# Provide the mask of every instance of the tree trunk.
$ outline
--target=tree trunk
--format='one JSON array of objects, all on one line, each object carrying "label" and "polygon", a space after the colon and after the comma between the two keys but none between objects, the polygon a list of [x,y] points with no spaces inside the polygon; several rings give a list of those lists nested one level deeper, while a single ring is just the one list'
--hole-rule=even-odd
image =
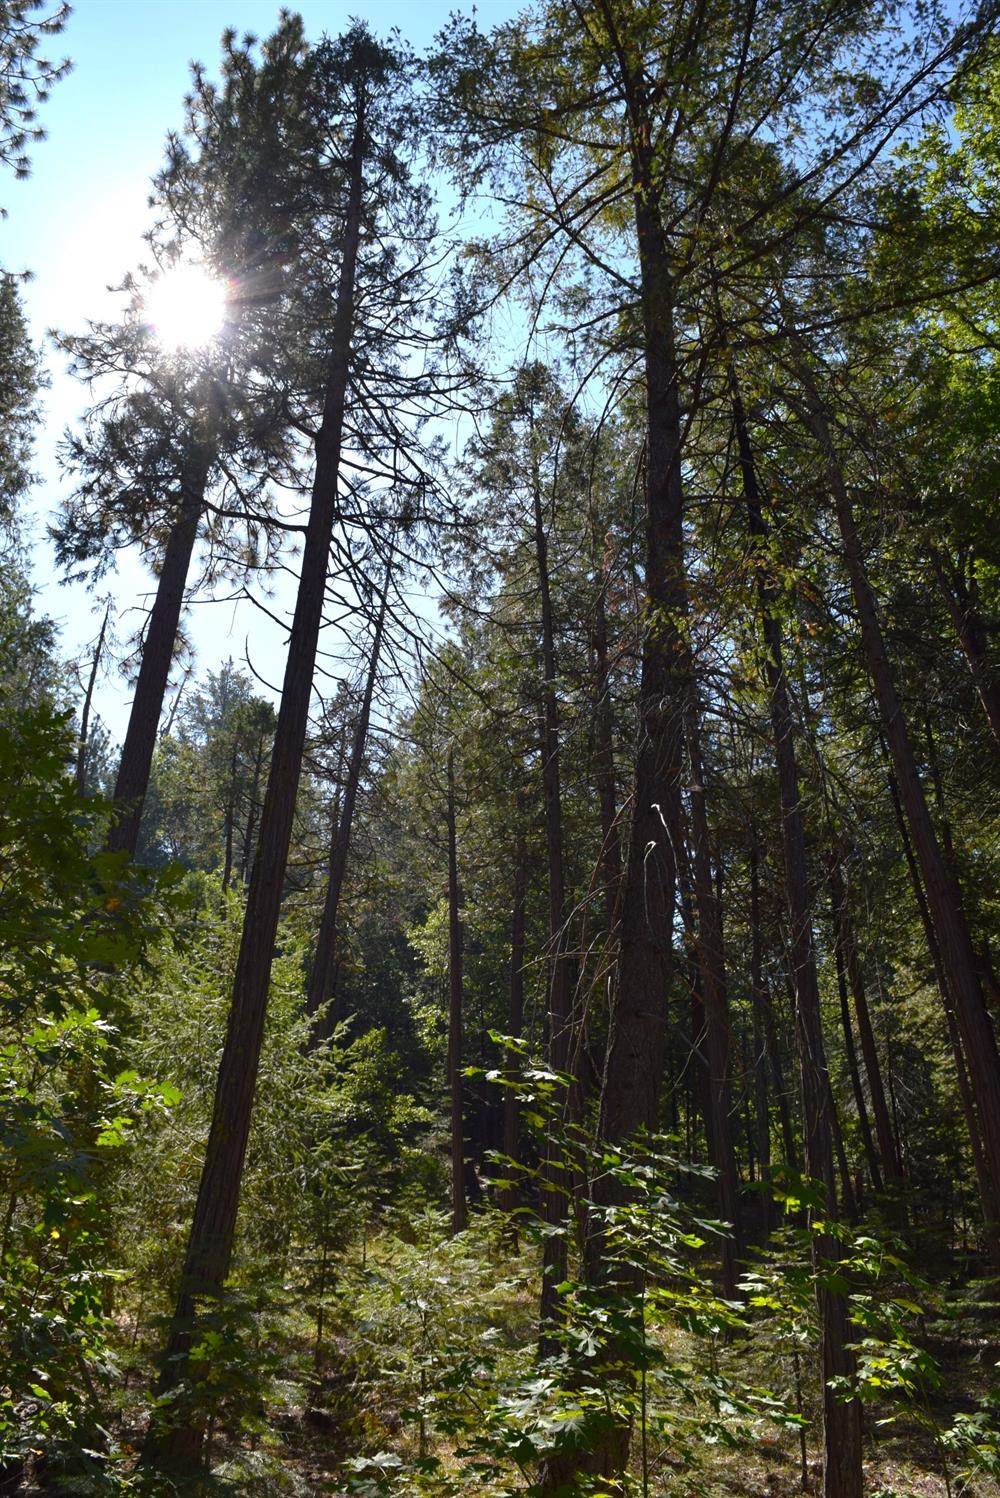
[{"label": "tree trunk", "polygon": [[763,960],[759,881],[759,849],[755,835],[750,850],[751,995],[752,1009],[753,1081],[755,1129],[754,1134],[762,1192],[763,1218],[763,1236],[767,1239],[773,1227],[774,1207],[770,1186],[771,1174],[771,1137],[767,1070],[768,1050],[766,1017],[770,1005]]},{"label": "tree trunk", "polygon": [[600,875],[604,890],[607,925],[610,933],[614,930],[622,870],[621,840],[617,820],[617,797],[614,761],[613,724],[609,677],[607,623],[603,585],[597,599],[593,641],[595,668],[595,694],[594,719],[601,835]]},{"label": "tree trunk", "polygon": [[879,1153],[886,1180],[890,1184],[900,1186],[903,1176],[898,1147],[887,1101],[860,961],[848,893],[835,857],[831,862],[831,897],[836,945],[842,959],[853,1000],[860,1042],[871,1102]]},{"label": "tree trunk", "polygon": [[180,682],[176,691],[164,726],[160,734],[160,738],[170,738],[183,695],[184,690],[190,678],[194,666],[189,662],[184,671]]},{"label": "tree trunk", "polygon": [[959,887],[939,845],[908,733],[857,532],[853,507],[816,387],[804,367],[798,371],[806,393],[806,418],[824,454],[861,634],[862,647],[874,690],[903,806],[907,818],[955,1010],[979,1116],[992,1202],[1000,1201],[1000,1057],[982,986]]},{"label": "tree trunk", "polygon": [[996,742],[1000,747],[1000,695],[988,654],[986,631],[977,611],[974,599],[960,571],[947,568],[940,549],[932,546],[930,552],[933,568],[960,643],[967,660],[981,704]]},{"label": "tree trunk", "polygon": [[713,881],[696,693],[693,686],[687,717],[687,737],[691,779],[690,796],[695,902],[698,914],[696,944],[700,981],[699,986],[704,1019],[703,1036],[706,1075],[705,1100],[706,1133],[710,1162],[718,1173],[717,1182],[720,1217],[731,1225],[732,1235],[722,1241],[722,1278],[724,1294],[732,1298],[736,1294],[737,1262],[741,1252],[740,1210],[736,1161],[733,1141],[730,1072],[730,1031],[720,902]]},{"label": "tree trunk", "polygon": [[951,823],[948,814],[938,757],[935,736],[930,715],[925,709],[923,715],[924,736],[926,744],[928,767],[935,808],[937,815],[940,841],[946,866],[953,878],[957,878],[956,872],[957,866]]},{"label": "tree trunk", "polygon": [[[351,153],[343,252],[321,424],[315,440],[316,462],[298,591],[288,649],[281,700],[260,827],[259,844],[249,888],[224,1050],[220,1063],[206,1155],[170,1333],[159,1384],[161,1396],[173,1390],[186,1375],[198,1300],[221,1295],[230,1265],[265,1020],[272,963],[307,728],[335,511],[354,316],[355,278],[360,235],[365,131],[364,103],[359,102]],[[144,1456],[145,1463],[179,1471],[194,1469],[202,1455],[205,1422],[197,1411],[166,1416],[166,1431],[151,1430]]]},{"label": "tree trunk", "polygon": [[110,602],[107,606],[95,648],[81,712],[81,720],[76,767],[76,783],[78,792],[83,797],[86,793],[86,754],[88,739],[89,723],[96,680],[111,608]]},{"label": "tree trunk", "polygon": [[829,1108],[830,1124],[834,1145],[834,1149],[841,1181],[841,1193],[842,1213],[851,1224],[857,1223],[859,1215],[856,1196],[850,1170],[839,1113],[828,1073],[827,1074],[827,1085],[829,1093]]},{"label": "tree trunk", "polygon": [[666,993],[672,969],[672,932],[676,887],[676,849],[680,841],[683,752],[683,708],[691,672],[683,626],[686,613],[681,486],[681,419],[674,348],[668,250],[658,218],[645,203],[646,184],[635,196],[643,305],[647,441],[646,479],[646,626],[643,639],[639,694],[639,733],[631,825],[623,891],[617,973],[601,1103],[601,1136],[620,1143],[643,1127],[654,1131],[658,1124],[666,1029]]},{"label": "tree trunk", "polygon": [[[516,833],[511,932],[511,963],[507,1031],[510,1039],[519,1040],[522,1034],[524,999],[525,926],[527,879],[527,844],[524,826],[524,793],[519,791],[516,798]],[[516,1087],[512,1085],[521,1068],[521,1059],[517,1050],[509,1050],[506,1059],[507,1073],[503,1112],[503,1153],[511,1164],[504,1167],[512,1175],[512,1183],[503,1193],[502,1204],[507,1211],[513,1210],[520,1196],[516,1184],[516,1166],[519,1159],[519,1105]]]},{"label": "tree trunk", "polygon": [[265,749],[265,737],[263,732],[258,739],[254,760],[254,766],[248,799],[247,819],[243,835],[243,847],[241,865],[241,879],[245,885],[250,879],[254,854],[254,836],[258,807],[257,802]]},{"label": "tree trunk", "polygon": [[799,1169],[799,1156],[789,1101],[791,1088],[786,1087],[781,1045],[774,1016],[774,1008],[766,978],[763,991],[767,1004],[765,1015],[765,1032],[778,1105],[785,1164],[794,1171]]},{"label": "tree trunk", "polygon": [[[825,1056],[809,897],[806,851],[795,750],[795,725],[789,698],[780,625],[775,608],[777,591],[767,569],[766,543],[768,535],[747,424],[736,379],[732,373],[733,414],[750,532],[755,539],[762,565],[757,584],[765,647],[765,664],[780,795],[791,967],[795,992],[796,1024],[805,1131],[806,1172],[822,1184],[827,1212],[836,1215],[835,1128],[833,1101]],[[858,1400],[842,1401],[830,1387],[831,1378],[853,1378],[856,1363],[851,1351],[846,1299],[821,1281],[817,1292],[823,1336],[824,1498],[862,1498],[861,1409]],[[820,1273],[825,1262],[839,1257],[837,1240],[824,1232],[813,1236],[814,1265]]]},{"label": "tree trunk", "polygon": [[[559,720],[556,690],[557,670],[548,561],[548,546],[543,514],[540,476],[535,466],[532,477],[533,522],[540,609],[543,678],[542,750],[542,776],[548,875],[549,915],[549,1000],[546,1029],[549,1064],[555,1072],[566,1073],[570,1059],[572,1019],[572,963],[567,949],[564,842],[561,796]],[[542,1354],[555,1351],[547,1329],[554,1326],[558,1301],[556,1288],[567,1276],[567,1249],[568,1183],[565,1162],[560,1160],[562,1148],[558,1141],[548,1143],[543,1173],[542,1215],[550,1231],[544,1237],[540,1316]]]},{"label": "tree trunk", "polygon": [[204,508],[208,463],[203,453],[191,458],[182,477],[180,503],[167,540],[142,651],[141,662],[113,795],[119,811],[108,832],[107,845],[108,851],[125,851],[131,859],[135,856],[143,808],[183,604],[186,581]]},{"label": "tree trunk", "polygon": [[[993,1263],[1000,1263],[1000,1203],[993,1198],[991,1181],[978,1117],[951,994],[931,915],[893,772],[889,768],[887,781],[913,892],[918,908],[945,1015],[948,1034],[956,1069],[960,1100],[968,1134],[983,1212],[987,1246]],[[883,741],[883,753],[888,760],[888,750]]]},{"label": "tree trunk", "polygon": [[[797,1172],[800,1163],[791,1110],[789,1104],[793,1089],[786,1085],[783,1037],[779,1035],[772,993],[766,971],[762,975],[761,996],[764,1002],[763,1014],[764,1036],[778,1110],[784,1162],[788,1168]],[[758,939],[763,953],[764,946],[762,925],[758,924]],[[758,873],[757,887],[758,901],[760,897],[759,877]],[[761,918],[758,904],[758,923]],[[755,834],[754,846],[758,847]],[[794,1018],[794,1008],[791,1012]]]},{"label": "tree trunk", "polygon": [[[851,1018],[843,949],[835,934],[835,963],[842,1032],[848,1069],[858,1115],[860,1133],[873,1189],[878,1192],[883,1191],[883,1181],[878,1152],[875,1147],[859,1068]],[[832,901],[834,929],[836,934],[836,905]]]},{"label": "tree trunk", "polygon": [[451,1145],[452,1231],[456,1234],[467,1227],[467,1204],[465,1188],[465,1154],[462,1074],[463,972],[463,933],[460,913],[462,896],[458,873],[453,746],[449,746],[447,758],[447,811],[449,946],[449,1022],[447,1063],[450,1103]]},{"label": "tree trunk", "polygon": [[[632,143],[635,213],[641,288],[646,411],[645,522],[646,615],[640,668],[639,729],[629,843],[622,890],[616,966],[598,1128],[600,1138],[612,1144],[625,1143],[641,1129],[657,1131],[667,1032],[667,991],[671,973],[676,877],[675,850],[680,840],[684,710],[690,667],[684,624],[686,610],[681,473],[681,418],[674,338],[670,250],[656,204],[655,172],[648,143],[640,129]],[[632,1427],[611,1412],[583,1444],[545,1462],[538,1492],[551,1498],[583,1472],[608,1477],[620,1472],[627,1461]],[[640,1288],[634,1271],[610,1260],[600,1229],[600,1212],[623,1198],[620,1184],[600,1172],[591,1185],[598,1212],[592,1215],[586,1250],[588,1275],[611,1296],[631,1295]],[[622,62],[623,82],[629,91],[642,93],[641,64],[633,74]],[[628,1355],[611,1348],[610,1361],[623,1365],[623,1379],[633,1378]]]},{"label": "tree trunk", "polygon": [[[328,877],[323,909],[307,991],[307,1012],[314,1016],[333,999],[337,956],[337,926],[340,900],[346,871],[355,806],[367,747],[371,708],[379,664],[384,628],[390,572],[387,568],[384,587],[376,620],[364,690],[356,722],[341,804],[331,848]],[[317,1035],[330,1035],[334,1020],[333,1012],[328,1012],[325,1022],[319,1023]]]},{"label": "tree trunk", "polygon": [[233,860],[236,804],[236,775],[238,760],[238,742],[234,739],[230,770],[230,779],[224,814],[224,865],[222,881],[223,892],[228,890],[232,870]]}]

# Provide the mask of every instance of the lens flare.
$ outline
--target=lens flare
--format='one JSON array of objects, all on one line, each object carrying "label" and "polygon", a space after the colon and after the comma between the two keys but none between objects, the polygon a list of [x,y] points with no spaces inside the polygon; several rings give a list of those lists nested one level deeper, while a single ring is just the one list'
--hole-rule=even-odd
[{"label": "lens flare", "polygon": [[202,267],[191,264],[178,266],[164,273],[152,286],[144,298],[145,317],[162,346],[171,351],[204,346],[220,332],[226,318],[227,302],[227,286]]}]

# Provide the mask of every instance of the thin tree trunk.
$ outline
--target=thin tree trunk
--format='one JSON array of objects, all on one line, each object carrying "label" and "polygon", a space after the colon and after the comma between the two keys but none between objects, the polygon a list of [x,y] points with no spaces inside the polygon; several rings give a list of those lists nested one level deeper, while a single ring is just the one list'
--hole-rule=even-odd
[{"label": "thin tree trunk", "polygon": [[449,746],[447,758],[447,809],[449,948],[449,1021],[447,1062],[450,1104],[452,1232],[457,1234],[467,1226],[467,1204],[465,1186],[465,1154],[462,1074],[463,1016],[463,933],[461,919],[461,889],[458,875],[454,764],[454,747]]},{"label": "thin tree trunk", "polygon": [[614,761],[613,728],[609,673],[607,623],[604,589],[602,585],[597,601],[593,640],[595,667],[595,729],[598,793],[600,805],[601,845],[600,866],[605,898],[606,917],[609,932],[614,931],[622,871],[622,851],[617,819],[617,797]]},{"label": "thin tree trunk", "polygon": [[848,895],[836,857],[831,862],[831,897],[836,945],[842,957],[853,1000],[863,1060],[868,1083],[879,1153],[887,1182],[898,1186],[902,1181],[902,1169],[897,1142],[887,1101],[861,965]]},{"label": "thin tree trunk", "polygon": [[230,769],[230,781],[224,816],[224,865],[222,883],[223,892],[228,889],[232,871],[234,844],[236,797],[236,774],[238,758],[238,742],[234,740]]},{"label": "thin tree trunk", "polygon": [[[791,967],[795,994],[796,1024],[805,1129],[806,1171],[823,1185],[827,1211],[836,1214],[835,1145],[839,1137],[825,1055],[809,898],[805,835],[802,817],[795,746],[795,725],[789,698],[780,625],[776,611],[776,588],[766,569],[757,578],[765,648],[765,664],[780,795]],[[855,1360],[851,1351],[846,1299],[821,1280],[817,1290],[823,1339],[824,1498],[862,1498],[861,1409],[858,1400],[844,1401],[834,1394],[830,1381],[854,1376]],[[741,398],[734,372],[731,376],[734,421],[750,531],[766,568],[767,527]],[[839,1257],[838,1240],[825,1233],[816,1233],[813,1240],[815,1269]]]},{"label": "thin tree trunk", "polygon": [[[883,1181],[878,1152],[875,1147],[859,1068],[851,1018],[843,950],[835,934],[835,957],[837,984],[842,1032],[849,1075],[857,1109],[860,1133],[873,1189],[878,1192],[883,1191]],[[834,925],[836,930],[836,915],[834,906]]]},{"label": "thin tree trunk", "polygon": [[241,865],[241,877],[244,884],[249,881],[254,854],[254,836],[256,820],[258,813],[257,799],[259,791],[265,748],[265,736],[262,732],[258,740],[248,801],[247,819],[243,837],[243,851]]},{"label": "thin tree trunk", "polygon": [[[159,1385],[161,1395],[171,1392],[186,1375],[198,1300],[221,1295],[230,1265],[265,1021],[272,963],[307,728],[335,511],[354,317],[355,279],[360,236],[365,135],[364,99],[359,101],[350,159],[345,233],[321,425],[315,440],[316,462],[298,591],[287,655],[282,694],[261,821],[258,851],[250,882],[225,1043],[219,1069],[206,1156]],[[145,1463],[181,1471],[194,1469],[201,1458],[205,1423],[196,1412],[166,1420],[166,1431],[151,1430],[144,1456]]]},{"label": "thin tree trunk", "polygon": [[111,608],[110,602],[107,606],[95,648],[81,712],[81,720],[76,767],[76,783],[78,792],[83,797],[86,793],[86,754],[88,741],[89,723],[96,680]]},{"label": "thin tree trunk", "polygon": [[[789,1169],[796,1171],[800,1168],[800,1163],[790,1101],[794,1089],[786,1085],[785,1068],[785,1048],[782,1037],[779,1033],[774,1002],[766,969],[763,973],[761,996],[764,1001],[763,1019],[766,1048],[778,1110],[784,1162]],[[791,1019],[794,1025],[794,993],[792,993]],[[762,953],[764,948],[762,924],[759,928]],[[760,890],[758,875],[758,900]]]},{"label": "thin tree trunk", "polygon": [[829,1075],[827,1073],[827,1082],[829,1093],[829,1104],[830,1124],[841,1183],[841,1200],[843,1214],[852,1225],[858,1221],[858,1206],[845,1145],[842,1126]]},{"label": "thin tree trunk", "polygon": [[924,734],[927,750],[928,767],[938,822],[940,840],[946,865],[953,877],[957,878],[956,871],[957,867],[951,822],[948,814],[933,727],[930,715],[925,709],[923,714]]},{"label": "thin tree trunk", "polygon": [[141,657],[141,662],[113,795],[119,811],[108,832],[107,845],[108,851],[125,851],[131,859],[135,856],[143,808],[183,604],[186,583],[200,522],[204,511],[208,463],[203,453],[191,458],[182,477],[180,503],[167,540]]},{"label": "thin tree trunk", "polygon": [[[543,704],[541,746],[549,905],[549,1000],[546,1029],[549,1064],[555,1072],[567,1072],[571,1048],[572,1010],[572,962],[567,951],[564,839],[561,795],[559,716],[556,691],[557,669],[548,561],[548,542],[544,523],[540,476],[535,465],[532,476],[533,523],[540,610],[543,679]],[[555,1323],[558,1298],[556,1287],[567,1277],[567,1249],[568,1183],[565,1162],[559,1161],[560,1144],[548,1142],[543,1178],[542,1216],[550,1230],[544,1237],[540,1314],[540,1347],[543,1354],[555,1351],[549,1331]]]},{"label": "thin tree trunk", "polygon": [[[518,790],[516,801],[516,831],[511,930],[511,963],[507,1033],[512,1040],[519,1040],[522,1034],[524,1001],[525,925],[527,880],[527,843],[524,825],[524,793]],[[507,1074],[503,1113],[503,1154],[512,1163],[504,1167],[512,1175],[512,1183],[503,1194],[503,1207],[510,1212],[516,1206],[519,1195],[516,1184],[516,1166],[519,1159],[519,1105],[517,1091],[513,1083],[520,1070],[520,1056],[516,1050],[509,1050],[506,1057]]]},{"label": "thin tree trunk", "polygon": [[[307,991],[307,1013],[314,1015],[333,998],[335,973],[337,964],[337,927],[340,901],[347,865],[355,807],[367,747],[371,708],[382,646],[390,573],[387,569],[383,591],[376,620],[364,690],[355,726],[340,810],[331,847],[328,877],[323,909]],[[321,1033],[329,1035],[334,1019],[333,1013],[329,1013],[325,1024],[320,1026]]]},{"label": "thin tree trunk", "polygon": [[[839,1197],[834,1197],[834,1206],[828,1210],[836,1213],[852,1223],[858,1221],[858,1207],[839,1114],[829,1072],[827,1067],[825,1089],[827,1096],[826,1109],[836,1171],[840,1184]],[[785,971],[785,979],[789,1010],[795,1016],[797,1005],[796,987],[790,967]],[[801,1050],[797,1040],[797,1053]]]},{"label": "thin tree trunk", "polygon": [[[920,873],[902,806],[895,776],[890,768],[887,775],[888,788],[914,894],[945,1015],[948,1034],[956,1070],[960,1100],[968,1134],[984,1217],[987,1244],[993,1261],[1000,1263],[1000,1232],[996,1229],[1000,1219],[1000,1202],[995,1201],[974,1097],[967,1068],[953,1001]],[[882,741],[883,753],[888,760],[888,748]]]},{"label": "thin tree trunk", "polygon": [[694,1129],[694,1113],[704,1122],[707,1116],[708,1067],[705,1052],[706,1016],[701,990],[702,977],[698,951],[694,884],[686,840],[676,844],[677,868],[677,904],[683,930],[683,955],[685,971],[688,1016],[687,1045],[684,1068],[688,1086],[688,1110],[686,1148],[688,1158],[695,1162],[700,1141]]},{"label": "thin tree trunk", "polygon": [[753,1081],[755,1127],[754,1133],[762,1195],[764,1238],[768,1237],[773,1227],[774,1213],[773,1197],[770,1189],[771,1173],[771,1135],[767,1070],[768,1050],[766,1017],[770,1004],[764,968],[760,905],[759,874],[759,846],[754,835],[750,850],[751,995],[752,1009]]},{"label": "thin tree trunk", "polygon": [[687,717],[687,739],[691,777],[690,796],[695,902],[698,915],[696,941],[704,1022],[704,1051],[706,1071],[705,1104],[706,1132],[710,1162],[716,1170],[720,1217],[731,1225],[733,1235],[723,1240],[722,1275],[724,1293],[731,1298],[736,1293],[737,1261],[742,1252],[737,1167],[732,1132],[730,1066],[730,1032],[720,900],[713,884],[704,776],[701,753],[696,694],[693,687]]},{"label": "thin tree trunk", "polygon": [[173,726],[178,712],[185,688],[190,678],[194,667],[189,662],[184,671],[173,700],[164,726],[160,734],[160,738],[169,738],[173,731]]},{"label": "thin tree trunk", "polygon": [[799,1169],[799,1157],[789,1102],[790,1089],[786,1087],[781,1045],[774,1016],[774,1007],[765,975],[763,994],[766,1004],[764,1019],[768,1054],[770,1058],[776,1097],[778,1105],[785,1164],[792,1170]]},{"label": "thin tree trunk", "polygon": [[1000,747],[1000,693],[988,655],[986,631],[964,579],[958,571],[947,569],[940,548],[932,546],[930,552],[933,569],[961,646],[970,668],[979,698],[994,738]]},{"label": "thin tree trunk", "polygon": [[933,824],[904,717],[861,548],[848,489],[833,443],[819,395],[807,369],[798,369],[806,396],[806,419],[824,454],[861,634],[861,640],[901,798],[910,830],[955,1010],[980,1121],[992,1203],[1000,1200],[1000,1055],[982,987],[959,886],[944,857]]}]

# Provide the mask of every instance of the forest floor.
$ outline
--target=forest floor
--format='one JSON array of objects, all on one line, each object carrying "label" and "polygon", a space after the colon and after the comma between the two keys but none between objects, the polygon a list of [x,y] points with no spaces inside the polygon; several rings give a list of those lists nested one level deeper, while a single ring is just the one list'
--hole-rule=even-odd
[{"label": "forest floor", "polygon": [[[316,1376],[316,1324],[307,1299],[295,1296],[284,1311],[281,1335],[285,1345],[269,1393],[265,1428],[248,1442],[217,1439],[215,1475],[244,1491],[309,1498],[347,1498],[348,1493],[399,1495],[514,1492],[522,1485],[511,1462],[505,1478],[483,1476],[461,1454],[485,1429],[491,1392],[506,1380],[531,1379],[537,1288],[537,1249],[532,1243],[514,1254],[493,1230],[480,1227],[452,1240],[429,1219],[415,1230],[383,1231],[367,1245],[363,1259],[341,1267],[341,1279],[328,1299],[326,1336]],[[997,1480],[970,1468],[969,1451],[947,1453],[941,1439],[960,1415],[973,1416],[983,1397],[997,1393],[1000,1352],[1000,1286],[996,1280],[972,1279],[937,1293],[934,1308],[922,1319],[920,1345],[935,1358],[941,1381],[909,1399],[874,1398],[865,1408],[865,1491],[874,1498],[1000,1498]],[[817,1387],[806,1380],[800,1385],[806,1425],[804,1465],[798,1430],[733,1410],[707,1414],[697,1395],[647,1441],[648,1493],[654,1498],[683,1493],[688,1498],[787,1498],[822,1487]],[[720,1348],[715,1372],[790,1399],[795,1383],[786,1353],[742,1339]],[[697,1369],[705,1345],[676,1327],[662,1333],[672,1367]]]}]

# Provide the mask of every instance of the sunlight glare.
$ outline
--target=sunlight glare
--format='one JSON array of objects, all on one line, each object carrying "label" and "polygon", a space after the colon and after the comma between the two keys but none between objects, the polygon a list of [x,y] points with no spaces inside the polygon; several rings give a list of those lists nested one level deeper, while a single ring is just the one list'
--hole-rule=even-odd
[{"label": "sunlight glare", "polygon": [[153,284],[144,300],[145,315],[161,345],[171,351],[202,346],[211,341],[220,331],[226,318],[227,286],[202,267],[194,264],[178,265],[164,274]]}]

